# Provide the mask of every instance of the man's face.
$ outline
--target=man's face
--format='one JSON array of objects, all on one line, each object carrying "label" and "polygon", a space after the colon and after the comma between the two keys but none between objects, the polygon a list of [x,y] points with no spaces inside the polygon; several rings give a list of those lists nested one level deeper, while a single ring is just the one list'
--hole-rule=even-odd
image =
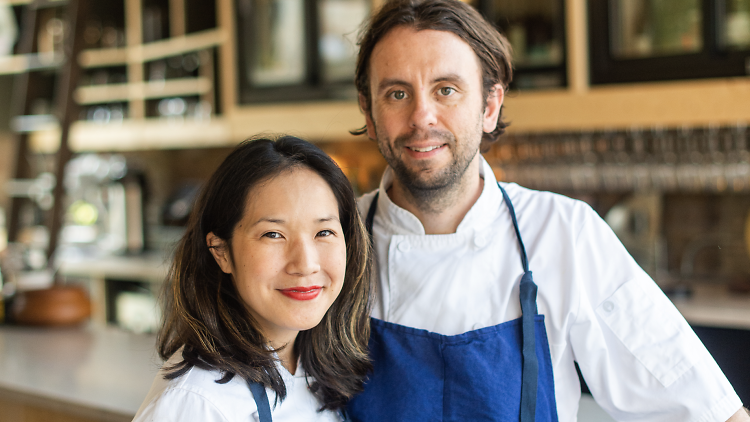
[{"label": "man's face", "polygon": [[424,190],[440,189],[451,185],[459,179],[471,164],[478,163],[478,153],[483,131],[491,132],[496,126],[503,93],[499,85],[485,107],[482,89],[481,69],[479,60],[469,45],[453,33],[445,31],[427,30],[417,31],[409,27],[396,27],[377,43],[370,58],[369,76],[372,99],[371,104],[362,104],[363,110],[371,110],[366,115],[368,137],[377,140],[381,152],[390,166],[395,170],[398,180],[406,186]]}]

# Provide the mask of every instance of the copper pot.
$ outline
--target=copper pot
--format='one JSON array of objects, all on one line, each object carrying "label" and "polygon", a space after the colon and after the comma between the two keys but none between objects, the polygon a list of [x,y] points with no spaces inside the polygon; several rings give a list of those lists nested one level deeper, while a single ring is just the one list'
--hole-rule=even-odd
[{"label": "copper pot", "polygon": [[15,297],[11,306],[11,311],[14,321],[21,324],[44,326],[63,326],[79,324],[87,319],[91,313],[91,304],[86,291],[78,286],[56,284],[49,288],[19,292]]}]

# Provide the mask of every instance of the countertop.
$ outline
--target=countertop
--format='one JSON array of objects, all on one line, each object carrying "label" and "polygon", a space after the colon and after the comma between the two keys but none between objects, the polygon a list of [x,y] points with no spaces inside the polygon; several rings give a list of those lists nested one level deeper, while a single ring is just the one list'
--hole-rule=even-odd
[{"label": "countertop", "polygon": [[[39,403],[46,401],[57,403],[56,407],[78,412],[99,420],[126,421],[133,417],[146,395],[161,362],[154,350],[155,340],[153,335],[132,334],[119,329],[90,326],[81,328],[47,329],[10,326],[0,326],[0,393],[34,398]],[[579,422],[603,422],[611,420],[588,395],[583,395],[579,415]]]},{"label": "countertop", "polygon": [[116,420],[129,420],[136,413],[148,391],[161,362],[155,351],[155,336],[130,333],[119,329],[90,326],[77,328],[34,328],[3,325],[0,329],[0,390],[24,399],[48,400],[61,407],[78,411],[85,410],[99,419]]},{"label": "countertop", "polygon": [[672,298],[672,301],[688,322],[692,325],[726,328],[750,329],[750,293],[731,291],[726,284],[714,283],[698,283],[690,285],[692,293],[689,297]]},{"label": "countertop", "polygon": [[[730,291],[725,284],[706,282],[691,282],[692,296],[671,299],[689,323],[696,325],[731,328],[750,329],[750,293],[739,293]],[[143,281],[157,283],[163,281],[168,271],[169,255],[163,252],[154,252],[137,256],[110,256],[91,258],[68,259],[61,262],[59,273],[66,276],[73,276],[106,279],[119,279]]]}]

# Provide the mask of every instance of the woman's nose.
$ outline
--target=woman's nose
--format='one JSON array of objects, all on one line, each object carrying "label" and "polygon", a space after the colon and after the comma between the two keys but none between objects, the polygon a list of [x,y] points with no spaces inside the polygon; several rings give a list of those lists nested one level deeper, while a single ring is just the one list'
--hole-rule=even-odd
[{"label": "woman's nose", "polygon": [[313,241],[303,240],[299,240],[290,245],[290,250],[288,253],[287,272],[290,274],[305,276],[313,274],[320,271],[319,255]]}]

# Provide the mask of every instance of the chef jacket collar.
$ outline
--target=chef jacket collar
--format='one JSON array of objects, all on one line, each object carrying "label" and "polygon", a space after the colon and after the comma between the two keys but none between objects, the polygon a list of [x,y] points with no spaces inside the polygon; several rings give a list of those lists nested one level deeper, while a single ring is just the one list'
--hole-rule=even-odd
[{"label": "chef jacket collar", "polygon": [[[480,154],[480,175],[484,180],[483,192],[459,225],[455,233],[462,233],[481,229],[490,225],[497,217],[497,213],[503,201],[501,192],[497,186],[497,181],[491,167]],[[423,225],[415,215],[392,202],[386,192],[391,186],[395,177],[394,172],[389,165],[384,172],[379,189],[382,194],[378,196],[378,216],[382,218],[381,223],[386,225],[390,228],[391,234],[400,235],[426,235]]]}]

